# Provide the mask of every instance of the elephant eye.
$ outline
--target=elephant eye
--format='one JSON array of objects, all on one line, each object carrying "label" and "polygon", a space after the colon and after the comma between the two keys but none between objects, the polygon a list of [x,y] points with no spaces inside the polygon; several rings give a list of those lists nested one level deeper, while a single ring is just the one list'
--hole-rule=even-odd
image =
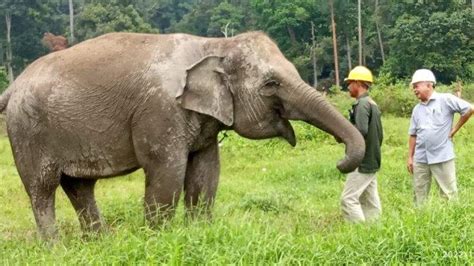
[{"label": "elephant eye", "polygon": [[265,85],[266,86],[280,86],[280,83],[274,80],[270,80],[266,82]]}]

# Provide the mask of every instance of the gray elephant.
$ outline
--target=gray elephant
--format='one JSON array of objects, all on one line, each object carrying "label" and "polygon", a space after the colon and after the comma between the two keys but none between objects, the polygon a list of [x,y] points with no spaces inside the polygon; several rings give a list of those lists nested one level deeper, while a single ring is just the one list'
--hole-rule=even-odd
[{"label": "gray elephant", "polygon": [[346,156],[336,166],[342,173],[354,170],[360,163],[365,151],[364,141],[360,133],[315,90],[303,81],[295,68],[284,56],[273,41],[262,32],[250,32],[231,38],[205,38],[182,34],[159,35],[124,33],[111,33],[81,43],[70,48],[47,55],[33,62],[16,80],[0,98],[0,111],[5,111],[8,133],[18,171],[30,199],[39,232],[45,237],[55,236],[55,191],[60,184],[77,212],[83,230],[99,230],[103,223],[94,198],[94,186],[98,179],[124,175],[143,167],[146,176],[144,201],[146,218],[152,225],[172,216],[181,191],[185,191],[185,205],[191,211],[202,201],[208,210],[214,202],[219,177],[218,132],[225,129],[232,129],[240,135],[252,139],[261,139],[281,136],[294,146],[297,142],[289,120],[305,121],[331,134],[346,144]]}]

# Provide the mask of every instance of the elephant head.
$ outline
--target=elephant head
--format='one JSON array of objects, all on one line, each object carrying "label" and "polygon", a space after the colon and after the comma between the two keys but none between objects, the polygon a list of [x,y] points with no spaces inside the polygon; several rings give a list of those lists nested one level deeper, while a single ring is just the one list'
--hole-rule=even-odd
[{"label": "elephant head", "polygon": [[301,120],[311,124],[343,141],[346,146],[346,156],[338,163],[337,168],[344,173],[352,171],[360,164],[365,152],[365,146],[364,139],[355,127],[351,124],[332,106],[327,102],[321,94],[302,80],[293,64],[288,61],[270,38],[261,32],[253,32],[226,39],[210,39],[206,46],[206,51],[208,55],[189,67],[182,90],[178,93],[178,98],[184,108],[208,115],[213,117],[242,136],[252,139],[260,139],[280,136],[284,138],[292,145],[296,145],[295,134],[289,120]]}]

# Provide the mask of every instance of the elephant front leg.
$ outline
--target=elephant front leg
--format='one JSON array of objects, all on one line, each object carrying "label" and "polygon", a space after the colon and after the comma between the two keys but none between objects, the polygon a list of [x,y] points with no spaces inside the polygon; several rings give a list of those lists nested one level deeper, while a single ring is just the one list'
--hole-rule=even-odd
[{"label": "elephant front leg", "polygon": [[214,143],[202,150],[190,154],[188,160],[188,164],[186,172],[185,183],[184,187],[185,193],[185,202],[188,213],[191,217],[195,217],[197,213],[203,211],[210,217],[211,212],[210,211],[213,205],[218,184],[220,168],[218,146],[217,140]]},{"label": "elephant front leg", "polygon": [[173,156],[169,156],[165,162],[147,164],[151,166],[144,167],[146,177],[145,192],[145,215],[147,220],[152,227],[158,226],[173,216],[183,187],[185,171],[186,171],[186,160],[187,159]]}]

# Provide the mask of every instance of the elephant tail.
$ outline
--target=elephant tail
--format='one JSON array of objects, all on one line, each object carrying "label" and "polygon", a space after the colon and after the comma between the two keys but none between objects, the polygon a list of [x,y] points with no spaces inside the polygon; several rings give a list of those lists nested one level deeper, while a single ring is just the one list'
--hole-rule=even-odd
[{"label": "elephant tail", "polygon": [[10,98],[13,91],[13,86],[10,86],[6,91],[5,90],[1,96],[0,94],[0,113],[3,113],[5,110],[8,104]]}]

